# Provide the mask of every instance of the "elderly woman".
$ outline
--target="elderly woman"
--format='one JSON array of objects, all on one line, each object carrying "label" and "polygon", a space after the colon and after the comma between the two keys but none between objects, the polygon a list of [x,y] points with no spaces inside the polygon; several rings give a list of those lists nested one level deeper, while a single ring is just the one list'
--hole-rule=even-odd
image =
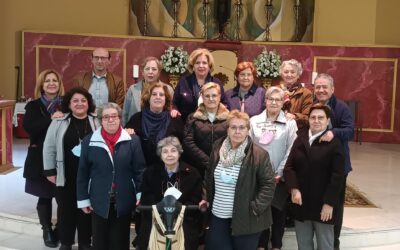
[{"label": "elderly woman", "polygon": [[309,125],[309,129],[306,128],[299,131],[298,136],[293,145],[284,169],[284,176],[288,190],[291,192],[291,199],[295,206],[294,211],[296,236],[299,249],[314,249],[313,241],[314,233],[316,237],[318,249],[333,249],[334,245],[334,225],[337,215],[337,211],[341,187],[344,180],[344,156],[343,147],[339,139],[335,137],[330,141],[320,140],[321,136],[326,132],[330,119],[331,110],[328,106],[321,104],[315,104],[310,108]]},{"label": "elderly woman", "polygon": [[182,140],[183,134],[183,123],[179,116],[174,118],[170,116],[171,101],[171,97],[165,84],[160,83],[156,83],[145,89],[142,95],[142,111],[133,115],[126,125],[126,128],[130,128],[134,130],[134,133],[140,137],[143,151],[147,165],[152,165],[155,161],[159,161],[159,157],[157,157],[156,152],[157,143],[162,139],[168,136],[173,135]]},{"label": "elderly woman", "polygon": [[93,229],[93,239],[94,249],[99,250],[112,250],[110,249],[128,250],[130,243],[130,225],[131,213],[135,207],[136,201],[140,199],[139,194],[145,162],[141,148],[140,141],[138,137],[134,135],[131,137],[121,126],[121,109],[116,103],[108,103],[97,109],[99,120],[102,126],[91,135],[85,137],[82,143],[82,148],[78,171],[77,186],[77,196],[78,206],[86,214],[92,213]]},{"label": "elderly woman", "polygon": [[60,250],[70,250],[74,242],[76,228],[78,232],[78,239],[79,249],[90,249],[91,241],[91,217],[85,214],[77,208],[76,197],[76,181],[80,154],[81,142],[85,136],[91,133],[98,127],[98,123],[91,114],[95,111],[92,97],[88,91],[81,87],[76,87],[67,92],[64,97],[62,103],[62,111],[67,114],[63,117],[52,121],[48,130],[44,144],[43,153],[44,173],[49,181],[56,184],[56,198],[58,205],[57,215],[58,219],[58,231],[61,244]]},{"label": "elderly woman", "polygon": [[[122,116],[122,124],[125,125],[134,114],[141,111],[141,96],[143,89],[152,85],[156,83],[162,83],[159,79],[162,68],[162,65],[158,59],[154,57],[146,57],[142,65],[143,70],[142,73],[144,79],[135,84],[130,86],[125,97]],[[173,96],[174,91],[170,85],[164,83],[167,86],[170,96]]]},{"label": "elderly woman", "polygon": [[200,95],[200,91],[203,85],[209,82],[214,82],[220,84],[221,90],[221,99],[224,104],[225,102],[225,98],[224,91],[223,87],[221,83],[218,79],[211,76],[210,72],[212,72],[214,65],[214,60],[212,55],[208,49],[200,48],[193,51],[190,55],[188,61],[188,68],[191,73],[190,75],[182,77],[179,81],[175,90],[173,101],[174,108],[178,110],[182,117],[183,121],[185,121],[189,114],[194,112],[202,101],[201,99],[199,100]]},{"label": "elderly woman", "polygon": [[230,111],[220,102],[221,96],[221,89],[219,84],[211,82],[206,84],[202,87],[201,94],[203,101],[199,106],[196,111],[189,116],[185,126],[183,144],[185,151],[185,156],[187,161],[192,163],[195,168],[199,171],[202,177],[204,177],[204,173],[209,161],[209,156],[212,150],[214,141],[220,138],[226,136],[227,130],[227,125],[226,120]]},{"label": "elderly woman", "polygon": [[279,73],[283,83],[280,85],[285,92],[285,96],[283,109],[284,109],[287,118],[296,120],[299,129],[307,125],[308,120],[308,116],[310,108],[313,102],[312,94],[310,90],[306,88],[298,81],[303,71],[301,63],[294,59],[283,61],[279,69]]},{"label": "elderly woman", "polygon": [[229,115],[227,120],[228,124],[228,137],[219,139],[215,144],[210,160],[209,166],[206,170],[205,179],[205,189],[204,200],[199,205],[208,202],[211,209],[211,214],[208,234],[206,238],[206,249],[257,249],[260,233],[271,225],[271,216],[270,207],[275,188],[275,182],[268,153],[260,147],[252,142],[249,136],[250,123],[248,114],[234,110]]},{"label": "elderly woman", "polygon": [[52,69],[48,69],[41,72],[37,79],[35,89],[35,100],[28,103],[25,108],[26,112],[24,117],[23,124],[24,129],[28,133],[30,140],[27,157],[25,162],[23,175],[26,179],[25,188],[25,192],[39,198],[36,207],[40,223],[42,227],[44,244],[48,247],[57,247],[58,243],[57,237],[53,231],[51,220],[52,216],[52,200],[55,194],[55,187],[43,174],[43,146],[47,131],[52,119],[60,118],[64,116],[61,110],[61,98],[64,94],[64,89],[61,77],[59,73]]},{"label": "elderly woman", "polygon": [[227,104],[230,110],[238,109],[239,111],[247,113],[251,117],[260,114],[265,108],[265,89],[256,85],[254,81],[256,77],[256,68],[252,62],[242,62],[237,65],[234,74],[237,80],[237,85],[233,89],[229,90],[225,93]]},{"label": "elderly woman", "polygon": [[[165,191],[171,187],[175,187],[182,193],[178,201],[185,205],[197,205],[201,199],[202,189],[202,179],[197,170],[183,162],[179,160],[183,150],[178,138],[172,136],[165,138],[158,142],[157,149],[157,155],[162,159],[162,163],[157,163],[146,169],[143,177],[141,205],[152,205],[158,203],[163,199]],[[200,220],[197,212],[192,212],[186,211],[183,224],[185,243],[185,250],[197,250],[198,246],[198,237],[200,230]],[[143,212],[142,225],[140,229],[139,236],[138,245],[140,249],[147,249],[152,221],[150,212]]]},{"label": "elderly woman", "polygon": [[[297,128],[295,120],[288,120],[282,110],[284,94],[283,90],[277,87],[269,87],[265,95],[266,109],[261,114],[254,116],[250,119],[251,126],[250,135],[254,142],[267,151],[270,157],[275,180],[277,185],[271,207],[273,222],[271,228],[272,234],[271,236],[272,250],[282,249],[282,238],[284,233],[284,229],[286,216],[286,203],[288,196],[283,180],[283,171],[285,164],[293,143],[296,138]],[[259,246],[265,249],[269,249],[268,246],[270,231],[268,228],[261,236]]]}]

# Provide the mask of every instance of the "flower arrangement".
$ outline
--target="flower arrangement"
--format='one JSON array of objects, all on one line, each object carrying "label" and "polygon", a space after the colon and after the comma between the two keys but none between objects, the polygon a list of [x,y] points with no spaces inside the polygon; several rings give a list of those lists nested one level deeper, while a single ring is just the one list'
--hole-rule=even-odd
[{"label": "flower arrangement", "polygon": [[163,66],[164,71],[170,74],[179,74],[177,75],[183,74],[187,70],[188,58],[188,53],[181,47],[174,47],[170,46],[168,49],[167,48],[162,56],[161,54],[161,62]]},{"label": "flower arrangement", "polygon": [[267,78],[271,78],[273,79],[278,77],[279,75],[279,68],[281,64],[281,60],[280,55],[275,52],[277,51],[268,51],[264,47],[264,50],[258,55],[256,59],[253,61],[256,67],[257,75],[260,79]]}]

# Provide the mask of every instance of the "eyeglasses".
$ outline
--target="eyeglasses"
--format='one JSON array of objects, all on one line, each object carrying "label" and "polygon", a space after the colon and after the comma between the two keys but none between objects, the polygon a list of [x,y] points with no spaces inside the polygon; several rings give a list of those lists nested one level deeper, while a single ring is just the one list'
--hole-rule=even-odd
[{"label": "eyeglasses", "polygon": [[247,127],[242,125],[238,126],[229,126],[229,129],[233,130],[234,131],[240,130],[239,131],[241,132],[247,129]]},{"label": "eyeglasses", "polygon": [[109,58],[110,57],[98,56],[93,56],[93,58],[92,56],[93,60],[97,61],[101,60],[102,61],[108,60]]},{"label": "eyeglasses", "polygon": [[119,116],[117,114],[114,114],[110,115],[104,115],[102,118],[103,121],[109,121],[110,119],[115,120],[119,119]]},{"label": "eyeglasses", "polygon": [[203,98],[210,99],[215,99],[219,96],[216,94],[210,94],[212,95],[208,94],[206,95],[202,95],[205,97]]},{"label": "eyeglasses", "polygon": [[275,98],[266,98],[266,100],[272,103],[275,102],[275,103],[279,103],[283,101],[283,100]]},{"label": "eyeglasses", "polygon": [[238,75],[240,78],[251,77],[254,75],[251,73],[239,73],[239,75]]}]

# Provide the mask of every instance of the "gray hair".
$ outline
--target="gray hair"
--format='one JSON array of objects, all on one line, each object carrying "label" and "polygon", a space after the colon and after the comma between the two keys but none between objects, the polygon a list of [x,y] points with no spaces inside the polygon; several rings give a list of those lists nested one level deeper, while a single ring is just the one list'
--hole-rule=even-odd
[{"label": "gray hair", "polygon": [[273,86],[274,87],[269,87],[266,92],[265,97],[266,98],[270,98],[273,93],[278,93],[282,101],[284,97],[284,92],[281,88]]},{"label": "gray hair", "polygon": [[326,73],[322,73],[318,74],[314,81],[314,85],[316,80],[321,78],[324,79],[328,80],[329,83],[331,87],[334,87],[334,80],[332,76]]},{"label": "gray hair", "polygon": [[279,68],[279,73],[281,76],[283,72],[283,68],[288,65],[289,65],[295,68],[297,72],[298,76],[301,76],[303,72],[303,69],[301,63],[294,59],[289,59],[291,60],[287,60],[283,61]]},{"label": "gray hair", "polygon": [[107,109],[115,109],[118,113],[118,115],[121,119],[122,115],[122,110],[119,106],[118,104],[111,102],[101,105],[98,109],[97,107],[97,117],[100,123],[101,124],[103,116],[103,111]]},{"label": "gray hair", "polygon": [[178,151],[180,155],[183,153],[183,149],[181,144],[178,138],[174,136],[169,136],[159,141],[157,144],[156,152],[159,157],[161,157],[161,152],[163,147],[167,146],[171,146],[175,147]]}]

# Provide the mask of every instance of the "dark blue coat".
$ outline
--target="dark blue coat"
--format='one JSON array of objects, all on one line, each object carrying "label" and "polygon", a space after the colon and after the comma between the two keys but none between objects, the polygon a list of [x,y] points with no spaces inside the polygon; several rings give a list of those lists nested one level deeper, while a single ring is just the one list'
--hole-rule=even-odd
[{"label": "dark blue coat", "polygon": [[[198,85],[196,77],[194,73],[182,77],[179,81],[174,92],[173,103],[174,107],[181,113],[183,121],[186,121],[187,116],[192,113],[195,112],[198,106],[198,100],[200,93],[200,88]],[[226,104],[224,89],[222,84],[219,79],[215,78],[210,75],[206,76],[206,83],[210,82],[214,82],[220,84],[221,90],[221,103]]]},{"label": "dark blue coat", "polygon": [[101,135],[100,128],[91,135],[86,136],[82,142],[82,146],[78,172],[77,181],[77,192],[78,208],[82,208],[91,206],[96,214],[104,218],[108,218],[110,203],[110,193],[114,174],[114,181],[116,185],[116,205],[118,217],[130,214],[135,207],[137,198],[136,196],[140,189],[142,181],[142,176],[145,166],[145,162],[139,138],[135,135],[131,137],[124,129],[114,148],[114,155],[111,156],[109,149]]},{"label": "dark blue coat", "polygon": [[350,151],[348,141],[352,140],[354,135],[354,121],[350,110],[348,106],[342,101],[337,99],[333,94],[328,103],[328,106],[332,109],[331,120],[331,124],[330,128],[335,136],[342,142],[344,148],[345,154],[345,174],[348,174],[352,169],[350,158]]},{"label": "dark blue coat", "polygon": [[[244,112],[248,114],[251,117],[260,114],[265,108],[265,95],[266,91],[263,87],[259,87],[254,83],[246,95],[244,97]],[[239,91],[240,87],[238,85],[232,89],[227,91],[225,94],[227,102],[228,109],[231,111],[235,109],[241,110],[241,99],[239,96]]]}]

